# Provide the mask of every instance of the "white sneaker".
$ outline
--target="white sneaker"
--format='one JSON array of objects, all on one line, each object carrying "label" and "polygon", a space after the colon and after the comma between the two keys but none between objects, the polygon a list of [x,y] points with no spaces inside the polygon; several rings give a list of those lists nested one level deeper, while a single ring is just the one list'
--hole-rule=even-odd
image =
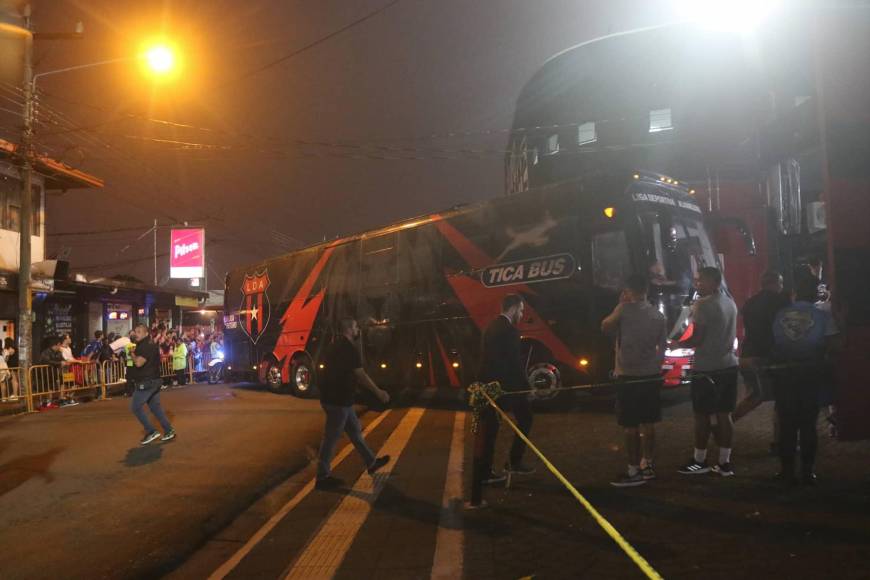
[{"label": "white sneaker", "polygon": [[152,442],[161,437],[161,434],[157,431],[153,431],[152,433],[146,434],[140,442],[140,445],[147,445]]}]

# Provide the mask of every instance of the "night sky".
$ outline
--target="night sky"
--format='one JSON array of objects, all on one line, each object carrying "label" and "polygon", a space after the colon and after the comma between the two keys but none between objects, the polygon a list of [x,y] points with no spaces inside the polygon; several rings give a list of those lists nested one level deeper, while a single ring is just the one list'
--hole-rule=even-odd
[{"label": "night sky", "polygon": [[[666,1],[500,0],[318,0],[187,1],[47,0],[33,2],[36,31],[70,31],[79,19],[86,24],[84,40],[38,43],[36,50],[38,72],[134,54],[142,39],[162,33],[178,42],[185,55],[181,77],[157,87],[144,78],[135,63],[120,63],[41,79],[39,149],[106,180],[103,191],[73,190],[47,199],[50,256],[67,249],[73,270],[96,274],[129,274],[151,282],[153,237],[143,235],[156,217],[163,226],[187,221],[206,226],[210,289],[220,289],[226,270],[306,244],[375,227],[395,220],[503,194],[503,150],[517,94],[541,63],[559,51],[597,36],[666,21],[671,17]],[[386,6],[379,14],[281,63],[274,62]],[[168,252],[168,229],[163,228],[158,239],[158,254]],[[158,262],[160,281],[169,274],[166,256]],[[444,133],[469,131],[469,136],[445,137]],[[481,155],[469,155],[464,149],[485,150]],[[70,232],[104,232],[71,236]]]}]

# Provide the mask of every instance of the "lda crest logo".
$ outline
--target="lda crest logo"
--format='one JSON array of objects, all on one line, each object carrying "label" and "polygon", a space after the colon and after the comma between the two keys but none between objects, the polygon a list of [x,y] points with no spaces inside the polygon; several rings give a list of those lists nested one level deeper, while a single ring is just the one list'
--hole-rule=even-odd
[{"label": "lda crest logo", "polygon": [[253,275],[246,275],[243,281],[242,288],[243,299],[239,309],[240,320],[242,329],[248,336],[255,345],[269,324],[271,307],[266,291],[270,284],[267,269]]}]

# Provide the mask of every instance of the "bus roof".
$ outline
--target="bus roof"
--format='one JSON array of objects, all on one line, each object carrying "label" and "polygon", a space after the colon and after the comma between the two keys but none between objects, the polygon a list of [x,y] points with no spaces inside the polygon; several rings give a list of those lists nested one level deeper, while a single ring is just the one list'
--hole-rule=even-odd
[{"label": "bus roof", "polygon": [[[574,184],[579,184],[592,180],[589,178],[576,178],[549,184],[508,196],[502,196],[472,203],[456,205],[446,210],[405,219],[377,228],[312,244],[277,255],[266,258],[261,261],[234,268],[230,271],[247,270],[305,252],[347,244],[357,240],[372,238],[432,223],[467,213],[491,204],[508,203],[520,197],[549,190],[562,188]],[[675,179],[654,172],[637,170],[622,176],[600,176],[600,178],[622,182],[625,187],[634,181],[651,184],[661,191],[691,199],[691,193],[687,186]]]}]

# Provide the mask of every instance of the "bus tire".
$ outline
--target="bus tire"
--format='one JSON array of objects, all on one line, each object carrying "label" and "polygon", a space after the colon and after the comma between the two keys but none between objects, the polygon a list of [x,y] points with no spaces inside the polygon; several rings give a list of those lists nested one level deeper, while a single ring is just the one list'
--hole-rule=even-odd
[{"label": "bus tire", "polygon": [[311,398],[315,396],[316,392],[316,376],[313,364],[307,356],[298,356],[291,362],[289,381],[291,392],[296,396],[300,398]]},{"label": "bus tire", "polygon": [[261,373],[260,381],[272,392],[276,393],[280,393],[284,391],[284,382],[281,373],[281,369],[277,361],[272,358],[267,358],[262,361],[260,365]]},{"label": "bus tire", "polygon": [[542,405],[549,405],[554,403],[564,397],[564,392],[555,390],[562,386],[561,373],[557,366],[549,362],[540,362],[530,366],[527,371],[527,376],[530,387],[533,391],[528,397],[530,402]]}]

